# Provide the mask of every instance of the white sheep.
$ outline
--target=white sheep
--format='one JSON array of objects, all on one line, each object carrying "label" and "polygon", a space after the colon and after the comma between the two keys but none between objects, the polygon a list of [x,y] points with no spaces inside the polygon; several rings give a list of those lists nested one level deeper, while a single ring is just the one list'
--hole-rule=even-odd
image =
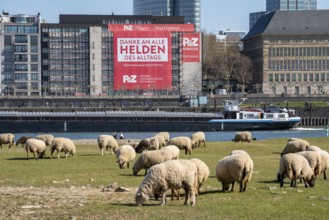
[{"label": "white sheep", "polygon": [[312,145],[310,146],[305,150],[310,151],[315,151],[319,153],[321,157],[321,168],[320,173],[323,173],[325,181],[327,179],[326,174],[327,169],[329,169],[329,153],[327,151],[323,150],[320,149],[322,148],[315,146]]},{"label": "white sheep", "polygon": [[199,146],[203,143],[204,148],[206,146],[206,142],[205,133],[203,132],[197,132],[193,134],[192,134],[191,138],[192,148],[201,147]]},{"label": "white sheep", "polygon": [[9,148],[11,148],[12,144],[13,146],[15,141],[13,140],[15,139],[14,134],[10,133],[3,133],[5,134],[1,134],[0,137],[0,146],[2,150],[2,144],[9,144]]},{"label": "white sheep", "polygon": [[156,138],[158,140],[159,144],[159,149],[160,149],[165,146],[166,146],[166,141],[164,136],[160,135],[155,135],[154,138]]},{"label": "white sheep", "polygon": [[299,138],[290,138],[289,137],[288,142],[299,140],[302,140],[308,142],[306,140]]},{"label": "white sheep", "polygon": [[240,192],[244,192],[246,189],[248,183],[251,179],[253,170],[253,162],[250,156],[240,153],[237,154],[229,155],[218,161],[216,168],[216,174],[218,181],[222,183],[222,189],[223,193],[224,191],[229,189],[230,184],[232,184],[231,192],[232,191],[234,190],[234,184],[236,181],[239,182],[240,188]]},{"label": "white sheep", "polygon": [[[242,131],[244,132],[236,132],[234,139],[232,139],[232,141],[237,142],[251,142],[252,140],[252,136],[250,132],[246,131]],[[255,137],[253,140],[256,140]]]},{"label": "white sheep", "polygon": [[191,156],[192,148],[192,143],[190,138],[185,136],[179,136],[181,137],[177,137],[170,139],[170,140],[168,144],[170,145],[174,145],[178,147],[179,149],[183,149],[185,150],[185,154],[189,153]]},{"label": "white sheep", "polygon": [[156,134],[155,133],[155,137],[156,135],[160,135],[164,137],[167,145],[167,143],[169,143],[170,138],[170,134],[167,132],[160,132]]},{"label": "white sheep", "polygon": [[116,161],[119,165],[120,169],[123,169],[127,164],[127,168],[129,168],[129,163],[133,161],[135,159],[136,155],[136,153],[133,147],[129,145],[123,145],[117,150],[116,155],[117,160]]},{"label": "white sheep", "polygon": [[109,135],[100,135],[97,140],[98,146],[101,151],[101,154],[104,155],[104,148],[106,151],[106,155],[108,154],[108,150],[112,150],[111,151],[112,156],[119,148],[119,146],[116,140],[113,136]]},{"label": "white sheep", "polygon": [[166,191],[169,189],[175,190],[179,189],[184,188],[185,192],[185,200],[184,205],[188,205],[189,203],[193,206],[195,203],[195,190],[197,187],[197,168],[195,164],[191,161],[187,160],[170,160],[154,166],[150,168],[142,183],[139,187],[135,197],[136,205],[141,206],[147,201],[148,201],[150,196],[157,195],[162,195],[162,200],[161,205],[165,205],[166,201]]},{"label": "white sheep", "polygon": [[29,152],[33,153],[35,159],[42,158],[45,153],[46,149],[46,143],[43,141],[38,139],[30,138],[32,139],[28,139],[25,144],[25,148],[27,156],[27,159],[29,159]]},{"label": "white sheep", "polygon": [[140,141],[138,145],[136,146],[135,150],[137,153],[141,153],[146,150],[146,151],[149,150],[157,150],[161,147],[160,146],[158,139],[159,138],[153,137],[145,139],[144,139]]},{"label": "white sheep", "polygon": [[44,134],[36,136],[36,140],[37,139],[41,140],[45,142],[47,146],[52,146],[52,142],[54,138],[55,137],[51,134]]},{"label": "white sheep", "polygon": [[145,174],[147,173],[147,169],[157,164],[159,164],[166,161],[171,160],[173,159],[173,155],[171,151],[167,150],[157,150],[153,151],[144,151],[140,156],[135,162],[132,169],[133,169],[133,175],[137,175],[137,174],[140,170],[145,169]]},{"label": "white sheep", "polygon": [[197,158],[194,158],[190,160],[197,166],[198,188],[196,191],[196,195],[199,195],[200,193],[200,189],[205,181],[207,180],[210,174],[210,171],[208,166],[201,160]]},{"label": "white sheep", "polygon": [[321,160],[321,156],[319,152],[315,151],[303,151],[295,153],[304,156],[307,160],[310,166],[314,173],[314,176],[317,177],[318,177],[321,171],[321,164],[322,164]]},{"label": "white sheep", "polygon": [[57,156],[58,160],[60,158],[59,153],[63,151],[65,154],[66,159],[70,153],[73,157],[74,156],[76,152],[76,148],[73,141],[71,139],[67,138],[57,137],[58,138],[54,138],[53,142],[52,140],[51,155],[51,159],[52,157],[52,155],[55,150],[57,151]]},{"label": "white sheep", "polygon": [[296,187],[297,185],[297,180],[298,178],[302,178],[304,182],[305,187],[308,187],[307,184],[308,183],[310,187],[314,187],[315,183],[315,178],[314,173],[309,164],[307,160],[304,156],[292,153],[288,153],[290,154],[285,154],[280,160],[279,172],[278,173],[278,178],[280,181],[280,187],[283,187],[283,181],[286,175],[291,181],[290,187]]},{"label": "white sheep", "polygon": [[301,140],[294,140],[289,142],[288,142],[283,150],[282,149],[281,157],[285,155],[286,154],[290,153],[294,153],[302,151],[304,151],[309,147],[309,143],[307,141]]},{"label": "white sheep", "polygon": [[169,150],[172,154],[172,159],[179,159],[180,151],[178,147],[174,145],[170,145],[166,146],[160,149],[163,150]]}]

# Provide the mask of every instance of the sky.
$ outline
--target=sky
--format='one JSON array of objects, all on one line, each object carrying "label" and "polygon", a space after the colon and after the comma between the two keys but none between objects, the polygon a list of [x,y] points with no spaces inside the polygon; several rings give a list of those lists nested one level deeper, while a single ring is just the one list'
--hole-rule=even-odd
[{"label": "sky", "polygon": [[[133,0],[0,0],[0,9],[11,14],[23,14],[36,15],[39,11],[43,19],[45,19],[47,23],[58,23],[59,19],[59,14],[93,14],[108,15],[113,13],[117,15],[132,15],[133,10],[132,5]],[[249,13],[267,10],[266,9],[266,0],[201,0],[201,27],[203,31],[214,33],[224,28],[230,28],[231,30],[242,31],[249,31]],[[318,0],[318,9],[329,9],[329,0]]]}]

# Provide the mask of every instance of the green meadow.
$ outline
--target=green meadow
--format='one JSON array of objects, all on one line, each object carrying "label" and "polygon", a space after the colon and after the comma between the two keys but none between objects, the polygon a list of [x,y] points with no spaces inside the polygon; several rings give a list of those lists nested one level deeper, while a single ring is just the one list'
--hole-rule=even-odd
[{"label": "green meadow", "polygon": [[[6,144],[0,151],[0,219],[7,219],[327,219],[329,203],[329,181],[324,180],[322,175],[316,181],[315,188],[305,188],[303,184],[299,183],[297,188],[290,188],[289,179],[285,180],[284,188],[280,188],[275,176],[279,165],[280,153],[287,141],[286,139],[263,140],[250,143],[216,142],[208,142],[206,147],[195,148],[191,155],[185,155],[181,150],[181,158],[187,159],[196,157],[202,160],[209,166],[211,173],[209,178],[204,184],[194,206],[183,206],[184,199],[170,201],[170,192],[167,193],[167,204],[163,207],[159,205],[161,201],[156,201],[152,198],[141,207],[136,207],[134,203],[134,195],[137,188],[143,180],[144,171],[140,171],[137,176],[133,176],[131,168],[120,170],[114,155],[101,156],[99,149],[96,145],[77,145],[77,156],[65,159],[63,153],[61,159],[50,159],[48,150],[44,158],[37,160],[31,159],[27,161],[25,149],[18,147],[9,148]],[[249,153],[254,162],[254,170],[252,179],[244,193],[239,193],[237,184],[234,192],[221,192],[221,184],[216,180],[215,169],[218,160],[229,154],[233,150],[242,149]],[[310,143],[328,151],[329,147],[327,138],[308,139]],[[105,187],[113,183],[129,189],[129,192],[102,192]]]}]

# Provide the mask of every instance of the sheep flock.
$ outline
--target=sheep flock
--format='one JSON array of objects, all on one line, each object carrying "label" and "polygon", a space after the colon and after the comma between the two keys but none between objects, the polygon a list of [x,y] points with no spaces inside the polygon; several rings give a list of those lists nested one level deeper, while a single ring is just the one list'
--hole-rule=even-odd
[{"label": "sheep flock", "polygon": [[[251,146],[250,141],[255,140],[249,132],[237,132],[232,140],[238,148],[227,155],[221,155],[217,157],[218,161],[216,167],[209,167],[205,162],[198,158],[198,148],[206,149],[206,136],[204,132],[200,131],[188,136],[170,137],[169,132],[160,132],[134,143],[129,140],[118,141],[112,135],[102,134],[97,137],[97,145],[101,155],[118,164],[120,169],[132,169],[131,178],[135,178],[143,168],[146,172],[139,175],[144,177],[135,194],[135,204],[140,207],[152,198],[156,199],[161,198],[161,206],[166,204],[166,193],[171,190],[173,200],[174,195],[179,199],[182,188],[185,196],[184,205],[197,205],[196,200],[205,191],[202,187],[210,176],[210,170],[214,171],[215,176],[221,187],[222,192],[229,190],[234,192],[234,185],[238,182],[239,192],[245,193],[252,179],[254,168],[253,156],[249,154],[247,148],[240,149],[240,146]],[[297,187],[299,179],[307,187],[315,187],[316,180],[323,174],[323,179],[327,179],[326,171],[329,167],[329,153],[317,146],[311,145],[308,141],[298,138],[290,138],[282,149],[281,153],[277,159],[278,163],[277,182],[280,187],[284,187],[284,179],[289,178],[291,187]],[[55,137],[51,134],[43,134],[35,137],[22,137],[16,141],[16,147],[20,146],[25,149],[27,160],[32,152],[35,160],[52,158],[55,151],[59,160],[63,151],[65,158],[76,157],[79,151],[76,147],[74,141],[68,138],[60,137]],[[0,134],[0,146],[8,144],[10,149],[15,143],[14,134]],[[181,150],[185,155],[185,159],[180,158]]]}]

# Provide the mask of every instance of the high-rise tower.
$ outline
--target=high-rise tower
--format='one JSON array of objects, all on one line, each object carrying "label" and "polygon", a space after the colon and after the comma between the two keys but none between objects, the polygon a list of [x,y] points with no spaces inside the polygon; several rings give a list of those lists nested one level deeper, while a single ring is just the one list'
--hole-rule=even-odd
[{"label": "high-rise tower", "polygon": [[167,16],[184,16],[185,20],[185,23],[190,23],[195,24],[196,31],[200,31],[201,15],[201,0],[133,0],[133,15],[144,15]]}]

